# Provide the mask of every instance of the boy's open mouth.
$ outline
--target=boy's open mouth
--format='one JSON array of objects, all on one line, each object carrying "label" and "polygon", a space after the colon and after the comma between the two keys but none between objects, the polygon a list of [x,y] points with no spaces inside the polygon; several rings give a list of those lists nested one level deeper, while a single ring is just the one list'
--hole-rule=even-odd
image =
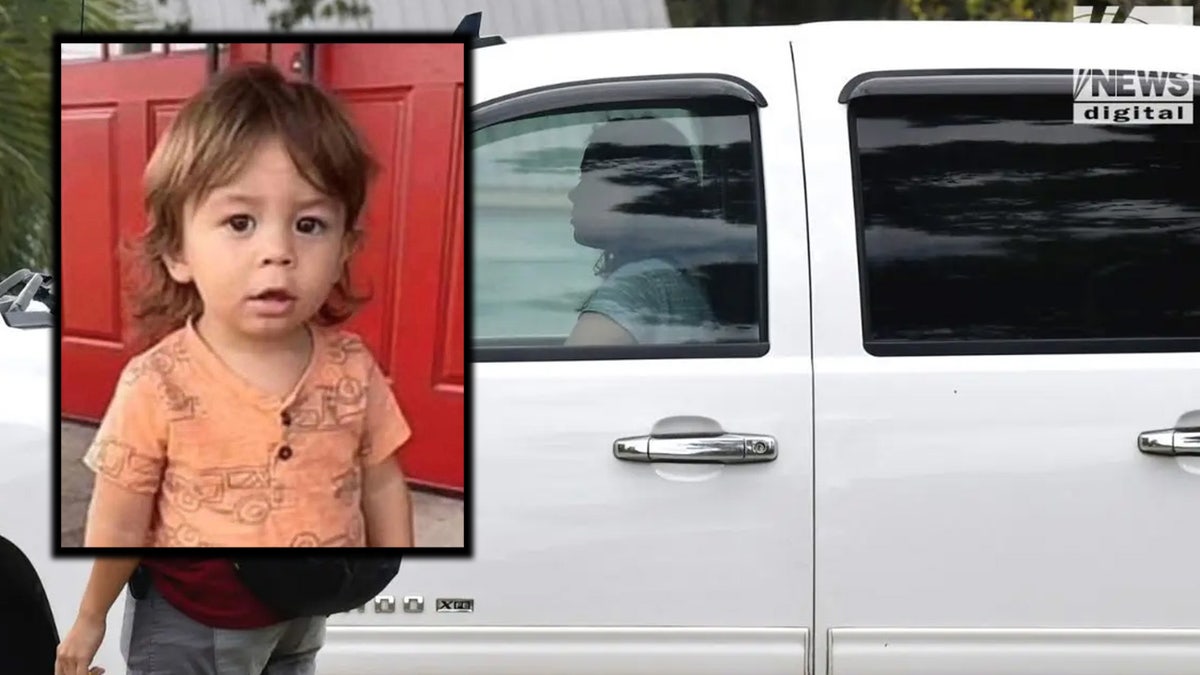
[{"label": "boy's open mouth", "polygon": [[283,289],[277,288],[273,288],[264,290],[249,297],[252,300],[258,300],[282,302],[295,300],[295,296]]},{"label": "boy's open mouth", "polygon": [[247,301],[248,307],[253,314],[260,317],[275,318],[282,318],[291,314],[296,305],[296,297],[285,289],[279,288],[270,288],[249,296]]}]

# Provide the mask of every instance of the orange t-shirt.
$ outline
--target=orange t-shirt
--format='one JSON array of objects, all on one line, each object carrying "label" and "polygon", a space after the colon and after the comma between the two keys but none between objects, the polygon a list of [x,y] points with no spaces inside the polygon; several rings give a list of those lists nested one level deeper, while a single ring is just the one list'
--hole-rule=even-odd
[{"label": "orange t-shirt", "polygon": [[[363,467],[391,459],[412,433],[382,372],[359,337],[343,331],[312,326],[313,348],[309,367],[289,396],[267,395],[231,370],[205,343],[190,323],[131,360],[125,367],[109,407],[83,462],[103,479],[128,490],[157,497],[147,547],[361,547],[366,545],[361,493]],[[100,509],[89,520],[111,517]]]}]

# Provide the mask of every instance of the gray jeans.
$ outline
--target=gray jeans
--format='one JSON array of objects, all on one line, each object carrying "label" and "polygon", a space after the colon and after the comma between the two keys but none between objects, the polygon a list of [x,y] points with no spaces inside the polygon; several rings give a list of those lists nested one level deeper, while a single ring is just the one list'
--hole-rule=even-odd
[{"label": "gray jeans", "polygon": [[316,654],[324,642],[326,619],[322,617],[295,619],[263,628],[244,630],[213,628],[194,621],[176,609],[151,587],[146,597],[138,601],[128,592],[121,638],[121,650],[128,668],[128,675],[314,675]]}]

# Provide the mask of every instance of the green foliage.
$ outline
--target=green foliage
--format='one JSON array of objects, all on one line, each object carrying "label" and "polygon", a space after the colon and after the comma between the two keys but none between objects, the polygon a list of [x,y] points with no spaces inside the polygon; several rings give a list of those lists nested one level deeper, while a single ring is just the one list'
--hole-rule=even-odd
[{"label": "green foliage", "polygon": [[[252,5],[260,7],[269,7],[268,22],[270,30],[288,32],[307,21],[336,19],[338,23],[354,22],[356,28],[371,28],[372,7],[369,0],[249,0]],[[166,25],[167,30],[187,32],[191,29],[190,4],[184,4],[186,19]],[[159,4],[165,6],[172,0],[158,0]],[[202,0],[209,3],[214,0]]]},{"label": "green foliage", "polygon": [[906,0],[906,8],[913,18],[920,19],[984,20],[1069,21],[1074,4],[1073,0]]},{"label": "green foliage", "polygon": [[0,223],[0,276],[22,267],[48,269],[50,265],[51,170],[50,123],[58,115],[51,111],[50,89],[54,34],[58,31],[78,32],[81,27],[103,30],[121,28],[120,12],[125,0],[88,0],[85,10],[80,0],[5,0],[0,6],[0,121]]},{"label": "green foliage", "polygon": [[[282,31],[290,31],[297,25],[309,20],[337,18],[340,23],[348,20],[359,21],[366,19],[368,23],[372,14],[372,10],[369,3],[363,0],[289,0],[284,7],[270,12],[268,19],[271,30]],[[252,0],[253,4],[260,6],[266,6],[269,0]]]}]

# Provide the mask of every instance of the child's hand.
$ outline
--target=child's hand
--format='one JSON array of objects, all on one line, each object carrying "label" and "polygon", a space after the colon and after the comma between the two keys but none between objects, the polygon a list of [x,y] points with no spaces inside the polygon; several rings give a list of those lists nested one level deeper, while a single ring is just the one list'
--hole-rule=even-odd
[{"label": "child's hand", "polygon": [[103,640],[106,630],[105,617],[93,618],[81,615],[58,646],[54,675],[103,675],[104,669],[96,667],[89,667]]}]

